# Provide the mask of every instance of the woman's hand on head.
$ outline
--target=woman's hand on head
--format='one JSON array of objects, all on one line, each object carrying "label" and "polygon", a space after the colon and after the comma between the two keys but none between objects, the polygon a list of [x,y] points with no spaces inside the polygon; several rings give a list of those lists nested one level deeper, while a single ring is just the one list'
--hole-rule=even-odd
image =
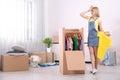
[{"label": "woman's hand on head", "polygon": [[86,19],[88,19],[88,16],[86,16],[86,13],[90,12],[92,10],[93,6],[89,6],[91,7],[87,10],[80,13],[80,16]]},{"label": "woman's hand on head", "polygon": [[91,5],[88,10],[88,11],[92,11],[93,7],[92,5]]}]

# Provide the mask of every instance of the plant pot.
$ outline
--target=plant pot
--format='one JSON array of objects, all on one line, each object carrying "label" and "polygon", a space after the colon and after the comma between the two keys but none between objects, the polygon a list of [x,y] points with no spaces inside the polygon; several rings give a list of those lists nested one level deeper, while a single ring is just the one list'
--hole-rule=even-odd
[{"label": "plant pot", "polygon": [[48,50],[47,51],[48,53],[51,52],[51,47],[46,49]]}]

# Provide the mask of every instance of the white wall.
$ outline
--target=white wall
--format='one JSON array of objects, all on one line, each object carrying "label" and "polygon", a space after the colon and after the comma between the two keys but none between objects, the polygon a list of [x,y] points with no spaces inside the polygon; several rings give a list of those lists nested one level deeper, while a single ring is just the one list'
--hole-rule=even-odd
[{"label": "white wall", "polygon": [[[85,41],[87,41],[87,20],[84,19],[79,16],[80,12],[84,10],[87,10],[88,9],[90,5],[97,6],[100,8],[100,12],[103,23],[103,29],[106,31],[110,31],[112,35],[113,45],[113,47],[114,45],[116,49],[117,47],[117,59],[118,59],[120,58],[120,53],[119,55],[120,49],[119,50],[120,42],[119,44],[120,38],[119,39],[120,30],[119,32],[120,28],[120,14],[119,16],[120,12],[119,10],[120,6],[120,3],[119,5],[120,1],[118,0],[48,0],[48,15],[47,13],[48,19],[48,24],[47,22],[48,26],[47,25],[48,29],[48,35],[52,37],[52,36],[57,35],[60,27],[64,26],[70,28],[77,28],[84,27],[85,33]],[[116,60],[119,62],[120,64],[120,61],[118,60]]]}]

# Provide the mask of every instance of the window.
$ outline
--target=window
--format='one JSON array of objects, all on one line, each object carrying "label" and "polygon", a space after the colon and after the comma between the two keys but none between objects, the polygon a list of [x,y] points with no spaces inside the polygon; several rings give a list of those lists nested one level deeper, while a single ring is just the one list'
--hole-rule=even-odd
[{"label": "window", "polygon": [[43,9],[42,0],[0,0],[0,45],[1,45],[0,49],[0,53],[6,52],[11,49],[11,45],[16,44],[20,44],[26,47],[26,49],[28,52],[31,51],[38,51],[43,50],[42,43],[42,39],[44,34],[43,29],[43,21],[42,23],[43,15]]}]

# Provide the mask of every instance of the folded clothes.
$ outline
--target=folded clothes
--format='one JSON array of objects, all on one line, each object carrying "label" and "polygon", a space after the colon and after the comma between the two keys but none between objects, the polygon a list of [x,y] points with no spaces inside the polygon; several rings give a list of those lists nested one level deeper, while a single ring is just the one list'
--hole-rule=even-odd
[{"label": "folded clothes", "polygon": [[53,62],[55,63],[50,63],[38,64],[40,67],[44,67],[55,66],[59,65],[59,62]]},{"label": "folded clothes", "polygon": [[19,53],[21,54],[15,53],[9,53],[9,55],[14,56],[26,55],[28,54],[26,53]]},{"label": "folded clothes", "polygon": [[6,53],[27,53],[25,51],[13,50],[9,51]]}]

